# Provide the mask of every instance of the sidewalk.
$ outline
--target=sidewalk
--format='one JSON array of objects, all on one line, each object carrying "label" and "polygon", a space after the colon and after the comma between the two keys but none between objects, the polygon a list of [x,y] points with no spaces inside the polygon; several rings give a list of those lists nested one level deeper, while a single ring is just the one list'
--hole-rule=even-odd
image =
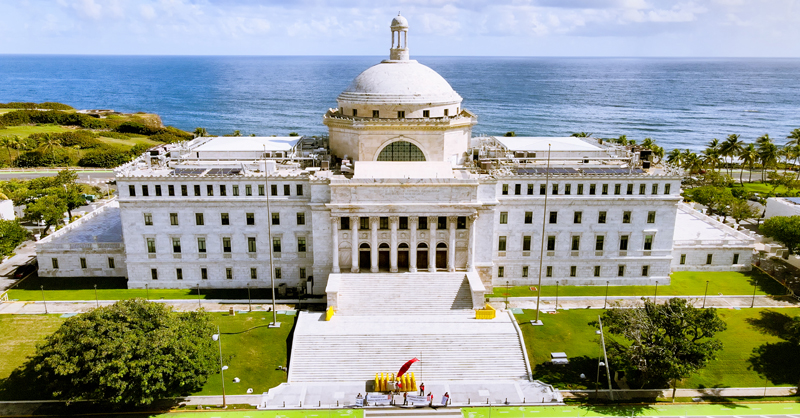
[{"label": "sidewalk", "polygon": [[[114,300],[101,300],[99,301],[12,301],[0,303],[0,314],[69,314],[74,314],[87,312],[99,306],[106,306],[118,302]],[[186,299],[177,300],[150,300],[154,302],[158,302],[171,305],[178,311],[194,311],[201,307],[208,312],[229,312],[231,307],[236,312],[248,312],[251,306],[253,311],[267,312],[272,306],[271,301],[265,300],[254,300],[249,305],[247,300],[203,300],[198,304],[198,300]],[[276,311],[295,310],[294,305],[276,304]]]},{"label": "sidewalk", "polygon": [[[753,295],[732,295],[728,296],[710,295],[705,298],[705,307],[724,308],[750,308],[752,303],[754,308],[771,308],[794,307],[800,306],[800,302],[790,297],[758,296],[753,299]],[[571,297],[558,297],[558,309],[601,309],[605,306],[610,307],[614,302],[619,302],[622,307],[635,307],[642,306],[642,296],[609,296],[606,301],[604,296],[576,296]],[[536,297],[515,297],[508,299],[509,308],[536,309]],[[690,300],[695,307],[703,307],[703,295],[698,296],[658,296],[655,302],[662,303],[671,298],[680,298]],[[539,309],[543,311],[551,311],[556,309],[556,297],[541,297]],[[505,298],[491,298],[492,305],[497,308],[505,308]],[[652,301],[654,296],[646,297]]]},{"label": "sidewalk", "polygon": [[0,294],[1,294],[17,282],[16,281],[13,276],[17,268],[18,267],[26,264],[36,257],[35,246],[35,241],[27,241],[15,250],[15,255],[12,257],[3,261],[0,265]]}]

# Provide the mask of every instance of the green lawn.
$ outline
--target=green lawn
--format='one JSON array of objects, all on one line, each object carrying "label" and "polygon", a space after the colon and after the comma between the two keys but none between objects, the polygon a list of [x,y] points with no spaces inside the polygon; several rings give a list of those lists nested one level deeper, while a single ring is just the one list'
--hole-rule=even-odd
[{"label": "green lawn", "polygon": [[[800,314],[800,308],[779,309],[766,309],[718,310],[719,315],[727,322],[728,329],[718,335],[724,347],[718,355],[718,359],[710,362],[708,366],[679,384],[679,387],[691,388],[714,387],[754,387],[773,386],[792,386],[797,384],[800,376],[800,364],[785,360],[800,357],[800,348],[782,339],[782,325],[790,318]],[[582,309],[539,315],[545,326],[532,326],[527,322],[535,318],[535,312],[529,309],[516,316],[521,326],[531,364],[534,369],[534,377],[562,389],[578,389],[592,387],[597,371],[597,361],[602,352],[594,327],[587,325],[591,321],[595,321],[602,311]],[[550,352],[566,352],[570,359],[569,366],[553,366],[549,364]],[[579,379],[580,373],[590,377],[586,380]],[[761,371],[767,378],[761,376],[751,368]]]},{"label": "green lawn", "polygon": [[35,133],[58,133],[62,132],[75,131],[75,128],[70,128],[49,124],[42,124],[40,125],[23,125],[6,127],[5,129],[0,129],[0,136],[10,136],[17,135],[21,137],[25,137]]},{"label": "green lawn", "polygon": [[[742,186],[737,183],[733,188],[739,188],[744,187],[745,190],[756,193],[762,194],[769,193],[774,193],[780,195],[790,190],[784,186],[780,186],[776,188],[774,192],[773,191],[773,186],[767,183],[755,182],[751,183],[746,183]],[[755,174],[760,176],[760,173]]]},{"label": "green lawn", "polygon": [[147,418],[360,418],[364,417],[364,410],[358,409],[334,409],[330,410],[326,409],[312,410],[284,410],[262,411],[249,409],[244,411],[224,410],[216,409],[212,411],[184,411],[146,414],[130,413],[114,414],[116,413],[103,414],[104,417]]},{"label": "green lawn", "polygon": [[778,404],[722,404],[652,405],[641,404],[612,406],[594,405],[578,405],[558,407],[537,406],[523,407],[483,407],[461,408],[464,418],[487,418],[496,417],[511,418],[534,417],[602,417],[663,416],[667,417],[694,416],[787,415],[800,413],[800,405],[793,403],[782,403]]},{"label": "green lawn", "polygon": [[[734,272],[676,272],[671,274],[671,285],[658,285],[658,295],[671,296],[681,296],[704,295],[706,283],[708,281],[708,295],[753,295],[754,286],[758,282],[757,295],[784,295],[785,291],[783,287],[761,272],[754,270],[748,273]],[[558,286],[558,296],[605,296],[606,286]],[[651,296],[655,294],[655,286],[608,286],[608,296]],[[515,286],[509,288],[508,297],[535,297],[537,293],[532,286]],[[556,286],[542,286],[542,296],[556,296]],[[487,297],[506,297],[506,287],[496,286],[493,293]]]},{"label": "green lawn", "polygon": [[[278,315],[278,321],[282,323],[281,328],[267,328],[272,319],[271,313],[261,311],[231,316],[220,313],[213,313],[213,322],[220,327],[224,363],[230,368],[225,371],[225,386],[226,394],[246,394],[247,388],[252,388],[254,393],[260,394],[281,383],[286,381],[286,372],[277,369],[278,366],[287,366],[287,347],[296,316]],[[57,315],[0,315],[0,400],[39,399],[47,399],[48,395],[31,391],[28,384],[32,378],[18,374],[13,378],[9,379],[13,371],[22,372],[25,360],[34,354],[36,345],[57,329],[64,320]],[[219,373],[210,376],[206,385],[195,395],[218,395],[222,393]],[[232,383],[235,377],[240,377],[241,383]]]}]

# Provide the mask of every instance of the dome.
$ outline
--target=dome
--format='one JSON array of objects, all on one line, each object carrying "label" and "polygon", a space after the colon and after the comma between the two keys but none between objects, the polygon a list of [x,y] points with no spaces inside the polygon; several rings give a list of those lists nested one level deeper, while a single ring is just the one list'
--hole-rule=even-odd
[{"label": "dome", "polygon": [[391,24],[391,28],[393,29],[397,29],[408,28],[408,20],[399,14],[392,20]]},{"label": "dome", "polygon": [[405,61],[385,61],[367,69],[355,78],[349,86],[338,97],[339,102],[370,104],[439,104],[460,103],[462,99],[444,78],[432,69],[413,60]]}]

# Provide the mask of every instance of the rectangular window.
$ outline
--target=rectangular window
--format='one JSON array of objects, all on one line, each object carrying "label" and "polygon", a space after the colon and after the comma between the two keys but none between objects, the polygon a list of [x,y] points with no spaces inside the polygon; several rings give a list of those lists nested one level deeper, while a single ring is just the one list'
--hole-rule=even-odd
[{"label": "rectangular window", "polygon": [[283,195],[285,196],[289,196],[290,194],[290,185],[287,184],[283,186]]},{"label": "rectangular window", "polygon": [[447,217],[440,216],[439,218],[438,216],[438,223],[437,227],[439,230],[443,230],[447,229]]},{"label": "rectangular window", "polygon": [[430,111],[428,110],[423,110],[423,117],[426,118],[430,117]]},{"label": "rectangular window", "polygon": [[649,266],[647,265],[643,266],[642,267],[642,276],[646,276],[645,277],[649,276]]},{"label": "rectangular window", "polygon": [[201,273],[201,280],[206,280],[208,279],[208,275],[207,268],[202,268],[200,269]]},{"label": "rectangular window", "polygon": [[504,267],[502,266],[498,266],[498,277],[500,278],[504,277]]},{"label": "rectangular window", "polygon": [[545,195],[546,193],[546,185],[544,184],[540,184],[539,193],[539,195]]},{"label": "rectangular window", "polygon": [[197,196],[201,196],[201,189],[200,185],[194,185],[193,187],[194,191],[194,195]]},{"label": "rectangular window", "polygon": [[557,222],[557,211],[551,211],[549,214],[549,223],[552,224],[556,224]]},{"label": "rectangular window", "polygon": [[650,211],[648,212],[647,223],[655,223],[656,213],[655,211]]},{"label": "rectangular window", "polygon": [[421,230],[427,230],[428,228],[428,218],[426,217],[419,217],[418,222],[418,229]]},{"label": "rectangular window", "polygon": [[582,184],[578,184],[577,187],[577,195],[583,195],[584,189],[584,185]]},{"label": "rectangular window", "polygon": [[198,237],[200,238],[197,238],[198,252],[201,253],[206,253],[206,239],[202,237]]},{"label": "rectangular window", "polygon": [[257,268],[253,267],[251,268],[250,269],[250,276],[251,280],[257,280],[258,278],[257,272]]},{"label": "rectangular window", "polygon": [[255,218],[254,213],[246,213],[246,225],[255,225]]},{"label": "rectangular window", "polygon": [[52,268],[54,269],[58,269],[59,267],[58,263],[58,259],[56,258],[51,258]]},{"label": "rectangular window", "polygon": [[686,254],[681,254],[680,257],[680,265],[685,265],[686,261]]},{"label": "rectangular window", "polygon": [[229,215],[228,213],[221,213],[221,225],[228,225],[230,224]]},{"label": "rectangular window", "polygon": [[670,194],[671,184],[667,183],[664,187],[664,193],[665,195],[669,195]]},{"label": "rectangular window", "polygon": [[252,196],[252,186],[250,185],[245,185],[245,195],[248,196]]},{"label": "rectangular window", "polygon": [[87,267],[87,263],[85,258],[80,258],[80,265],[82,269],[86,269]]},{"label": "rectangular window", "polygon": [[594,266],[594,277],[600,277],[601,269],[601,267],[599,266]]},{"label": "rectangular window", "polygon": [[624,236],[620,236],[620,243],[619,250],[622,251],[626,251],[628,250],[628,246],[629,236],[627,235],[622,235]]},{"label": "rectangular window", "polygon": [[498,251],[504,252],[505,250],[506,252],[506,236],[501,236],[499,237],[498,246]]},{"label": "rectangular window", "polygon": [[278,194],[278,186],[273,184],[274,185],[270,185],[270,195],[273,196],[277,196]]},{"label": "rectangular window", "polygon": [[552,187],[552,195],[558,195],[559,189],[559,185],[557,184],[553,184]]},{"label": "rectangular window", "polygon": [[174,185],[168,185],[168,195],[171,196],[175,196],[175,190]]},{"label": "rectangular window", "polygon": [[502,195],[508,195],[509,189],[508,184],[502,184]]},{"label": "rectangular window", "polygon": [[149,192],[148,185],[143,185],[141,186],[142,190],[142,196],[149,196]]},{"label": "rectangular window", "polygon": [[113,269],[115,268],[115,259],[112,257],[108,257],[108,268]]},{"label": "rectangular window", "polygon": [[152,218],[152,214],[150,213],[145,213],[143,214],[144,220],[144,224],[147,226],[151,226],[153,225]]},{"label": "rectangular window", "polygon": [[388,230],[389,228],[389,218],[387,217],[379,217],[379,229],[382,230]]},{"label": "rectangular window", "polygon": [[633,191],[634,185],[632,184],[628,184],[627,187],[626,194],[629,195],[633,195]]},{"label": "rectangular window", "polygon": [[227,196],[227,190],[225,185],[221,185],[219,186],[220,192],[220,196]]},{"label": "rectangular window", "polygon": [[623,265],[618,265],[618,277],[623,277],[625,272],[625,266]]},{"label": "rectangular window", "polygon": [[135,186],[133,185],[129,185],[129,196],[131,197],[135,197],[136,195]]},{"label": "rectangular window", "polygon": [[644,245],[644,250],[648,250],[646,251],[652,250],[652,246],[653,236],[651,235],[647,235],[645,236]]},{"label": "rectangular window", "polygon": [[602,190],[601,194],[604,195],[608,195],[608,184],[603,184],[602,186]]},{"label": "rectangular window", "polygon": [[570,277],[576,277],[577,275],[577,266],[570,266]]},{"label": "rectangular window", "polygon": [[162,196],[162,189],[161,185],[156,185],[155,188],[155,195],[159,197]]},{"label": "rectangular window", "polygon": [[527,266],[523,266],[522,269],[522,276],[523,278],[527,278],[529,274],[529,267]]},{"label": "rectangular window", "polygon": [[580,211],[575,211],[574,214],[574,223],[577,224],[583,223],[582,222],[582,212]]},{"label": "rectangular window", "polygon": [[523,236],[523,246],[522,244],[523,251],[530,251],[531,247],[531,236]]},{"label": "rectangular window", "polygon": [[202,213],[197,213],[195,214],[196,220],[196,225],[200,226],[203,225],[204,225],[204,214]]},{"label": "rectangular window", "polygon": [[508,213],[506,212],[501,212],[500,215],[500,219],[499,223],[502,224],[507,224]]},{"label": "rectangular window", "polygon": [[302,253],[306,252],[306,239],[303,237],[298,237],[297,240],[298,252]]},{"label": "rectangular window", "polygon": [[232,195],[235,196],[239,196],[239,186],[237,185],[233,185],[232,188]]},{"label": "rectangular window", "polygon": [[148,238],[146,239],[147,251],[149,253],[156,253],[156,249],[155,238]]},{"label": "rectangular window", "polygon": [[707,254],[706,264],[708,265],[712,264],[713,258],[713,254]]},{"label": "rectangular window", "polygon": [[348,217],[341,217],[340,220],[340,229],[343,230],[349,230],[350,228],[350,218]]},{"label": "rectangular window", "polygon": [[276,237],[273,237],[273,252],[278,253],[282,252],[281,251],[281,242],[280,238]]},{"label": "rectangular window", "polygon": [[652,185],[652,187],[651,194],[655,195],[658,194],[658,183]]},{"label": "rectangular window", "polygon": [[639,187],[639,194],[642,195],[646,194],[646,185],[644,184],[640,184]]},{"label": "rectangular window", "polygon": [[595,195],[596,193],[596,185],[594,184],[590,184],[589,187],[589,195]]},{"label": "rectangular window", "polygon": [[176,213],[170,213],[170,224],[174,226],[178,225],[178,214]]},{"label": "rectangular window", "polygon": [[248,252],[253,253],[257,252],[256,251],[256,238],[254,237],[249,237],[247,238],[248,242]]},{"label": "rectangular window", "polygon": [[303,196],[303,186],[302,184],[298,184],[297,186],[296,184],[296,195],[299,196]]},{"label": "rectangular window", "polygon": [[207,185],[207,196],[214,196],[214,194],[213,185]]},{"label": "rectangular window", "polygon": [[372,113],[372,117],[375,118],[379,118],[379,110],[373,110]]},{"label": "rectangular window", "polygon": [[623,224],[627,224],[631,223],[631,212],[629,211],[624,211],[623,213],[622,222]]},{"label": "rectangular window", "polygon": [[275,270],[275,279],[281,279],[282,277],[282,272],[280,267],[276,267]]},{"label": "rectangular window", "polygon": [[527,224],[532,224],[532,212],[525,212],[524,223]]},{"label": "rectangular window", "polygon": [[226,279],[228,280],[232,280],[233,278],[233,273],[232,268],[228,267],[226,269]]},{"label": "rectangular window", "polygon": [[152,270],[151,268],[151,279],[154,280],[158,280],[158,273],[157,269],[153,268]]},{"label": "rectangular window", "polygon": [[181,245],[180,238],[172,238],[173,252],[176,253],[181,253]]},{"label": "rectangular window", "polygon": [[564,194],[566,195],[570,195],[571,193],[571,184],[565,184],[564,190]]},{"label": "rectangular window", "polygon": [[521,195],[521,184],[515,184],[515,189],[514,187],[515,193],[515,195]]},{"label": "rectangular window", "polygon": [[598,215],[598,223],[601,224],[605,224],[606,222],[607,216],[607,212],[605,211],[600,211]]},{"label": "rectangular window", "polygon": [[737,265],[735,264],[739,264],[739,255],[740,254],[736,253],[734,254],[733,255],[733,260],[732,264]]},{"label": "rectangular window", "polygon": [[444,115],[445,117],[449,116],[449,109],[444,109]]},{"label": "rectangular window", "polygon": [[299,273],[300,279],[305,279],[307,278],[306,273],[306,268],[302,267],[299,268]]},{"label": "rectangular window", "polygon": [[357,116],[357,109],[352,109],[352,113],[354,117]]},{"label": "rectangular window", "polygon": [[460,230],[466,229],[466,217],[462,216],[458,216],[460,217],[457,217],[457,229],[462,229]]},{"label": "rectangular window", "polygon": [[397,111],[397,118],[401,118],[399,119],[405,118],[405,111]]},{"label": "rectangular window", "polygon": [[604,249],[604,236],[597,236],[596,239],[595,251],[603,251]]},{"label": "rectangular window", "polygon": [[280,214],[278,213],[272,213],[271,215],[271,219],[272,225],[280,225]]},{"label": "rectangular window", "polygon": [[177,268],[176,271],[176,279],[179,280],[183,280],[182,270],[181,268]]},{"label": "rectangular window", "polygon": [[527,195],[533,195],[534,187],[534,185],[532,184],[528,184],[527,187]]},{"label": "rectangular window", "polygon": [[621,193],[621,184],[615,184],[614,190],[614,194],[616,195],[620,195]]},{"label": "rectangular window", "polygon": [[305,213],[303,212],[298,212],[296,215],[296,219],[297,225],[305,225]]},{"label": "rectangular window", "polygon": [[556,236],[548,236],[547,239],[547,251],[555,251]]},{"label": "rectangular window", "polygon": [[188,196],[188,189],[187,185],[181,185],[181,196]]},{"label": "rectangular window", "polygon": [[261,196],[265,196],[265,186],[263,185],[258,185],[258,195]]},{"label": "rectangular window", "polygon": [[223,252],[226,253],[231,253],[232,251],[231,238],[229,237],[224,237],[222,238]]},{"label": "rectangular window", "polygon": [[359,224],[359,229],[362,230],[369,230],[370,228],[369,217],[360,217],[359,220],[360,226]]},{"label": "rectangular window", "polygon": [[580,236],[576,235],[577,236],[572,236],[571,243],[571,251],[579,251],[580,249]]},{"label": "rectangular window", "polygon": [[551,266],[546,266],[546,277],[552,277],[553,273],[553,267]]}]

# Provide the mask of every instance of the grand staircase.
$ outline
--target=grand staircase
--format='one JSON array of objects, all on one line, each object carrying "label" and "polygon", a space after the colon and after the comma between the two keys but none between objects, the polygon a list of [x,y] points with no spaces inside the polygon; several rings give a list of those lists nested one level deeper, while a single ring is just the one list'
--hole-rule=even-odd
[{"label": "grand staircase", "polygon": [[451,313],[455,311],[471,310],[473,306],[468,281],[465,273],[413,273],[391,274],[341,274],[337,308],[337,314],[348,316],[393,315],[409,315],[420,314],[431,315]]}]

